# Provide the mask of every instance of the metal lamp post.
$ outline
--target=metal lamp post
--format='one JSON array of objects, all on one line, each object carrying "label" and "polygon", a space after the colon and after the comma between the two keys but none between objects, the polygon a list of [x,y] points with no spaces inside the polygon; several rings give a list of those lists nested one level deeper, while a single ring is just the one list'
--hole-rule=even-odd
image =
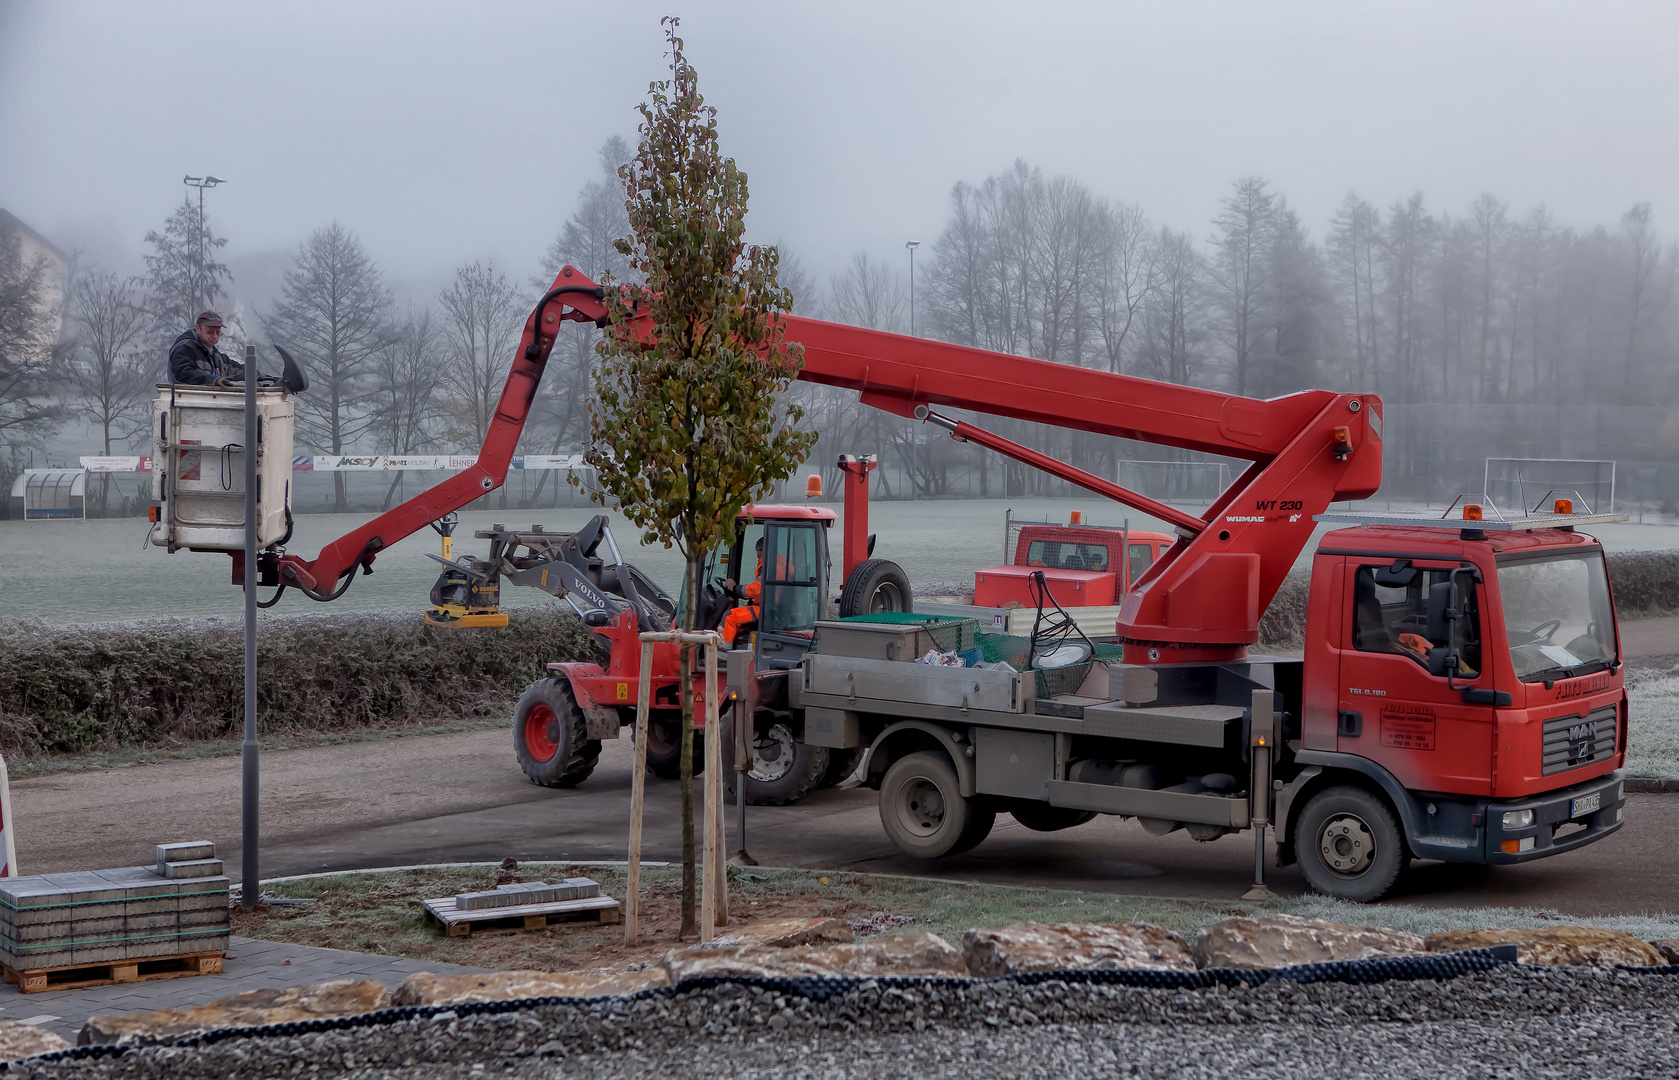
[{"label": "metal lamp post", "polygon": [[[194,284],[202,290],[205,260],[204,229],[204,190],[228,181],[211,175],[197,177],[188,175],[184,177],[183,183],[198,190],[197,273]],[[201,311],[208,306],[207,293],[195,293],[195,303]]]},{"label": "metal lamp post", "polygon": [[[910,336],[915,337],[914,268],[914,251],[920,245],[919,241],[907,241],[905,246],[909,253],[910,285]],[[918,500],[918,492],[913,473],[918,455],[919,445],[917,430],[912,426],[911,463],[910,488],[913,502]]]},{"label": "metal lamp post", "polygon": [[258,524],[257,488],[257,416],[256,347],[248,344],[245,349],[244,486],[245,531],[244,542],[244,728],[241,747],[242,769],[242,908],[249,913],[259,901],[259,763],[257,733],[257,666],[256,641]]}]

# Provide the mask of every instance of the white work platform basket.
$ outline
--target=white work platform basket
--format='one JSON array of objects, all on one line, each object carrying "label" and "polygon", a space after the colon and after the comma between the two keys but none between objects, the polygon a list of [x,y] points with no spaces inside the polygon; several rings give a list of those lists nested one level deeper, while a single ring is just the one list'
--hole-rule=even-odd
[{"label": "white work platform basket", "polygon": [[[152,411],[152,494],[159,504],[159,521],[151,537],[154,545],[177,549],[240,551],[244,550],[245,389],[159,384]],[[258,548],[268,548],[287,539],[294,427],[294,405],[288,392],[279,386],[257,388],[256,501]]]}]

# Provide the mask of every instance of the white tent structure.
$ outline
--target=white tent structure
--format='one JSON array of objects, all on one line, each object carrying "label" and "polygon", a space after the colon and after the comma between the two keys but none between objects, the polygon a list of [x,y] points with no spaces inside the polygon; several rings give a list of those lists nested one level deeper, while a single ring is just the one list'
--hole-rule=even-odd
[{"label": "white tent structure", "polygon": [[10,510],[12,519],[39,520],[85,517],[84,502],[85,473],[81,468],[71,469],[28,469],[18,476],[12,487]]}]

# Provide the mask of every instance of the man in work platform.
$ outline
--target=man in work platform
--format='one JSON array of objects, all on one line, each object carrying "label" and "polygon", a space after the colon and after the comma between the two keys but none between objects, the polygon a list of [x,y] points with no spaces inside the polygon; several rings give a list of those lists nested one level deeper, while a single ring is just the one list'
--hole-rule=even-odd
[{"label": "man in work platform", "polygon": [[225,323],[215,311],[205,311],[199,315],[193,328],[184,332],[174,341],[169,354],[169,368],[173,383],[189,385],[227,385],[244,380],[244,367],[216,348]]}]

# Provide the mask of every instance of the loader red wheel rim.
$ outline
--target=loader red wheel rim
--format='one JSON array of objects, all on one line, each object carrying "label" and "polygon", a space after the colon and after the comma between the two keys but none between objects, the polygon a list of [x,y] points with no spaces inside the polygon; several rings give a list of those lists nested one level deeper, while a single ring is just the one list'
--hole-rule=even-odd
[{"label": "loader red wheel rim", "polygon": [[523,736],[527,750],[535,761],[550,761],[560,751],[556,740],[558,724],[558,719],[552,708],[544,704],[537,704],[530,709],[525,718]]}]

